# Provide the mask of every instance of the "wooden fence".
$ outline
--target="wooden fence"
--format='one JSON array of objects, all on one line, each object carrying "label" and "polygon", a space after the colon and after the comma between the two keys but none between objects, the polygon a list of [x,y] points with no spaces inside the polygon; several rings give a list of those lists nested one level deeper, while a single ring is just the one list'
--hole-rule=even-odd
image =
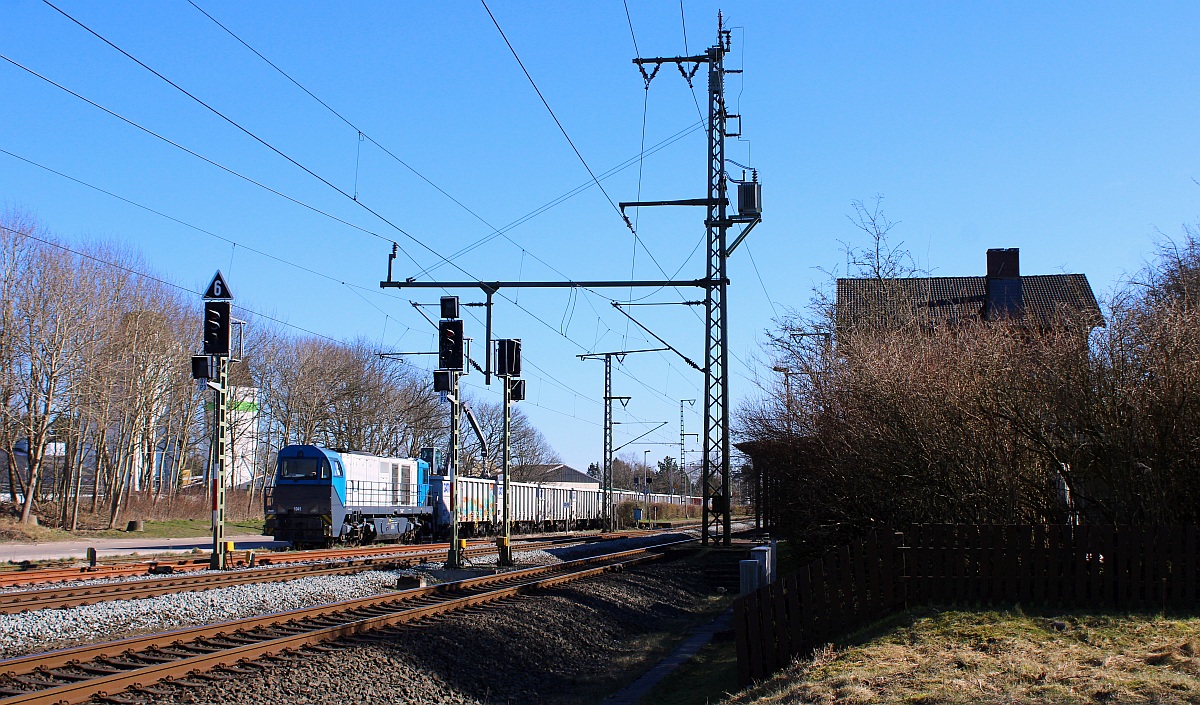
[{"label": "wooden fence", "polygon": [[734,600],[734,620],[737,645],[739,682],[744,686],[787,665],[794,656],[809,652],[892,612],[926,604],[984,607],[1016,604],[1064,608],[1161,609],[1192,606],[1200,602],[1200,560],[1197,526],[1031,526],[917,525],[903,532],[873,534],[858,542],[834,549],[799,571]]}]

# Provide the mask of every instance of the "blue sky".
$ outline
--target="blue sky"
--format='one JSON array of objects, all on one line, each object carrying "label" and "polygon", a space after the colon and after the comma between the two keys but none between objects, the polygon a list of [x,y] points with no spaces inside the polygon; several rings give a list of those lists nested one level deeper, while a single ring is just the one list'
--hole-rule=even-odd
[{"label": "blue sky", "polygon": [[[54,4],[407,232],[410,238],[194,102],[40,1],[0,0],[0,53],[187,148],[379,237],[304,209],[166,144],[1,61],[0,148],[242,244],[238,248],[0,153],[0,205],[28,212],[67,241],[110,238],[140,249],[152,270],[199,290],[220,267],[243,305],[341,340],[366,336],[388,351],[432,349],[434,332],[407,301],[436,302],[436,292],[378,290],[393,238],[417,261],[399,256],[397,277],[415,276],[438,260],[413,240],[449,256],[590,180],[479,3],[195,2],[376,141],[474,212],[473,216],[358,134],[184,1]],[[734,398],[757,394],[763,332],[783,307],[800,307],[843,259],[840,242],[855,239],[849,202],[885,194],[884,208],[921,266],[941,275],[981,275],[987,247],[1020,247],[1024,273],[1083,272],[1101,297],[1150,255],[1159,229],[1171,235],[1200,212],[1200,89],[1200,5],[1193,3],[847,3],[739,2],[723,6],[732,35],[730,106],[743,116],[744,139],[730,145],[728,157],[761,170],[765,219],[730,262]],[[491,10],[589,166],[599,174],[628,160],[647,148],[694,127],[700,118],[684,79],[664,67],[647,95],[635,66],[631,22],[641,56],[683,54],[684,35],[678,2],[615,2],[493,2]],[[474,279],[611,279],[703,276],[702,215],[695,209],[645,209],[638,216],[639,246],[594,186],[453,260]],[[607,303],[629,292],[525,291],[495,310],[498,335],[524,338],[529,395],[525,410],[569,463],[582,469],[601,455],[602,364],[577,360],[582,353],[654,346]],[[669,424],[647,440],[678,442],[679,399],[701,398],[700,375],[669,354],[630,355],[615,375],[614,393],[633,397],[615,433],[618,446],[662,420]],[[603,182],[613,201],[648,199],[702,197],[705,189],[704,134],[696,129]],[[696,361],[703,359],[700,310],[648,305],[634,314]],[[696,53],[713,42],[718,4],[684,0],[688,49]],[[444,265],[421,278],[462,279],[468,275]],[[699,404],[686,410],[687,431],[699,431]],[[631,445],[661,458],[674,447]],[[257,255],[259,249],[324,276]],[[468,318],[468,332],[482,339],[482,326]],[[495,398],[473,374],[476,394]],[[648,301],[680,300],[666,290]]]}]

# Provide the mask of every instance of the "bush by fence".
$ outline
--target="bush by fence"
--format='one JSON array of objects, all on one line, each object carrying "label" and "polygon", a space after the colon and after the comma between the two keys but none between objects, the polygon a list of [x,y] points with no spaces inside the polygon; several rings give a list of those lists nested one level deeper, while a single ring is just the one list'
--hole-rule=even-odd
[{"label": "bush by fence", "polygon": [[795,573],[738,598],[734,604],[739,680],[744,686],[788,664],[794,656],[804,654],[889,613],[922,604],[957,605],[967,607],[1019,604],[1071,608],[1123,608],[1164,609],[1195,605],[1200,598],[1200,535],[1194,526],[917,525],[903,532],[872,534],[862,540],[836,548]]}]

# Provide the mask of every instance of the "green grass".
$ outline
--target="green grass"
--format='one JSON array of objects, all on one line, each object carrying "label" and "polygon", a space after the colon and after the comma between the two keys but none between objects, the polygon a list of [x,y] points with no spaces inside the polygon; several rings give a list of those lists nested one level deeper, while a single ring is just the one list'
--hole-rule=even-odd
[{"label": "green grass", "polygon": [[[0,528],[0,543],[23,542],[35,541],[39,543],[77,541],[99,538],[146,538],[151,539],[174,538],[197,538],[211,535],[211,519],[177,519],[156,521],[148,520],[144,522],[144,532],[127,532],[124,528],[109,530],[80,530],[72,532],[40,526],[25,527],[13,522],[5,522]],[[263,519],[227,521],[225,530],[227,535],[262,534]]]},{"label": "green grass", "polygon": [[668,676],[645,696],[639,705],[705,705],[722,701],[737,690],[737,664],[735,643],[730,639],[712,641],[689,661]]},{"label": "green grass", "polygon": [[[202,537],[211,535],[211,519],[176,519],[157,521],[148,520],[144,522],[144,532],[128,532],[123,529],[79,532],[62,534],[84,538],[129,538],[133,537],[156,538],[179,538]],[[227,521],[225,525],[225,535],[254,534],[261,534],[264,520]]]}]

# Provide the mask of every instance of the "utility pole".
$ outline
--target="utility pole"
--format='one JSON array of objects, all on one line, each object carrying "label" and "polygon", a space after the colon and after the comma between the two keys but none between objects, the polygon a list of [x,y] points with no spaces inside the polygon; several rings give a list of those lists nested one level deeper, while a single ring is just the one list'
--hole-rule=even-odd
[{"label": "utility pole", "polygon": [[681,477],[686,475],[685,464],[685,444],[687,436],[698,436],[698,434],[687,434],[685,431],[685,422],[684,415],[685,409],[684,404],[689,404],[694,406],[696,399],[680,400],[680,443],[679,466],[679,473]]},{"label": "utility pole", "polygon": [[[719,12],[716,42],[701,56],[634,58],[647,87],[663,64],[676,64],[690,85],[701,64],[708,64],[708,108],[707,199],[620,203],[622,209],[632,206],[706,206],[707,252],[706,278],[713,285],[706,288],[705,305],[706,317],[704,383],[704,427],[702,435],[703,502],[702,543],[719,540],[727,546],[731,542],[730,426],[728,320],[727,290],[728,284],[727,258],[761,220],[761,192],[756,173],[751,181],[738,182],[738,215],[730,218],[728,210],[725,139],[741,133],[730,133],[727,128],[728,118],[740,119],[740,115],[730,115],[726,109],[724,83],[726,74],[741,72],[724,68],[724,58],[730,49],[731,32],[723,28],[723,17]],[[734,223],[745,223],[745,227],[730,246],[727,242],[728,230]]]},{"label": "utility pole", "polygon": [[206,380],[207,386],[215,391],[212,437],[210,443],[210,488],[212,500],[212,535],[213,545],[209,569],[222,570],[227,567],[227,545],[224,532],[227,474],[230,465],[229,390],[229,375],[231,328],[234,322],[231,313],[232,292],[218,270],[204,293],[204,318],[202,326],[203,355],[192,356],[192,378]]},{"label": "utility pole", "polygon": [[577,355],[582,360],[603,359],[605,364],[603,444],[602,492],[602,512],[604,531],[615,531],[615,509],[613,505],[612,467],[613,453],[613,430],[612,401],[617,400],[627,405],[630,396],[612,396],[612,360],[615,356],[619,362],[623,361],[625,355],[639,353],[664,351],[668,348],[659,348],[655,349],[631,350]]},{"label": "utility pole", "polygon": [[463,322],[459,317],[459,302],[456,296],[441,297],[441,319],[438,324],[438,370],[434,372],[434,391],[447,392],[447,398],[451,405],[450,454],[447,464],[447,480],[450,486],[449,510],[451,525],[451,538],[446,564],[450,568],[459,568],[463,566],[465,542],[459,540],[458,491],[458,476],[461,470],[461,423],[462,401],[460,393],[460,376],[465,370],[465,345]]},{"label": "utility pole", "polygon": [[495,373],[502,383],[503,426],[502,435],[502,521],[503,525],[502,534],[497,540],[498,554],[498,566],[513,566],[511,545],[510,501],[511,443],[511,403],[525,399],[524,380],[518,378],[521,372],[521,339],[502,339],[497,342],[497,348]]},{"label": "utility pole", "polygon": [[453,569],[461,568],[463,564],[463,551],[459,541],[458,478],[461,467],[461,416],[460,373],[452,370],[451,415],[451,441],[450,456],[448,460],[450,491],[451,539],[447,557],[447,567]]},{"label": "utility pole", "polygon": [[[725,29],[719,12],[717,42],[702,55],[635,59],[647,87],[663,64],[675,64],[690,85],[701,64],[708,64],[709,123],[707,133],[708,194],[706,198],[659,201],[620,202],[622,214],[627,207],[654,206],[706,206],[707,261],[705,278],[692,280],[586,281],[435,281],[393,280],[392,264],[397,252],[395,246],[388,261],[388,278],[380,283],[381,288],[480,288],[490,298],[502,288],[560,288],[699,287],[705,290],[706,329],[705,335],[703,459],[703,544],[719,539],[727,546],[730,542],[731,521],[730,482],[730,420],[727,324],[728,315],[727,298],[728,277],[726,260],[761,220],[761,186],[753,169],[751,179],[738,181],[737,215],[729,216],[724,141],[741,133],[727,131],[727,119],[741,119],[725,110],[724,76],[742,71],[724,69],[724,57],[730,50],[731,32]],[[745,225],[731,244],[727,243],[727,233],[734,224]],[[611,434],[611,409],[606,398],[606,434]],[[609,437],[606,450],[606,466],[611,472],[611,441]],[[611,504],[611,485],[607,488]]]}]

